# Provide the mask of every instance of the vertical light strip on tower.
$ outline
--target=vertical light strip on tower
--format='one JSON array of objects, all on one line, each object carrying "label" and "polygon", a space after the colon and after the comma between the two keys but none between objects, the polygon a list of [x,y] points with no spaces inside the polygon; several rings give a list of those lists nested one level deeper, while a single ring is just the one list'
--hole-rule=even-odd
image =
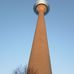
[{"label": "vertical light strip on tower", "polygon": [[35,33],[33,42],[31,52],[28,66],[28,70],[27,74],[52,74],[51,67],[50,57],[49,52],[48,43],[46,31],[46,27],[44,17],[44,15],[48,13],[49,9],[49,8],[48,4],[46,0],[37,0],[34,6],[34,10],[37,15],[38,13],[38,19]]}]

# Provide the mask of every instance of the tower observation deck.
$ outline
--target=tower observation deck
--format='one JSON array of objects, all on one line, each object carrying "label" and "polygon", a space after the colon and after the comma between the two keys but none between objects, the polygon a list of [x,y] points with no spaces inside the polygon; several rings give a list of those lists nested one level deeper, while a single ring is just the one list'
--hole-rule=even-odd
[{"label": "tower observation deck", "polygon": [[49,8],[50,9],[48,4],[46,0],[37,0],[35,4],[34,5],[34,11],[37,15],[39,13],[37,9],[38,5],[44,5],[46,10],[45,10],[44,14],[47,14],[49,12]]},{"label": "tower observation deck", "polygon": [[34,5],[34,12],[38,15],[38,19],[35,32],[32,46],[31,51],[29,62],[28,66],[28,70],[27,74],[52,74],[51,66],[50,57],[48,43],[47,37],[46,28],[44,17],[44,15],[46,15],[49,11],[49,6],[46,0],[37,0],[35,4]]}]

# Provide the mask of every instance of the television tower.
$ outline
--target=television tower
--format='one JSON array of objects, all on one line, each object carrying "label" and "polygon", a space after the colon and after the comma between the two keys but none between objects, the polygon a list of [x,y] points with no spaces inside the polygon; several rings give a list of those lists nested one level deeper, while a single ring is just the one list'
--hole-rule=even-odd
[{"label": "television tower", "polygon": [[52,74],[51,65],[49,52],[48,43],[46,31],[46,27],[44,18],[44,14],[45,15],[48,13],[49,9],[49,8],[48,4],[46,0],[37,0],[34,6],[34,12],[38,15],[38,19],[35,33],[33,42],[30,56],[28,67],[28,73],[26,74]]}]

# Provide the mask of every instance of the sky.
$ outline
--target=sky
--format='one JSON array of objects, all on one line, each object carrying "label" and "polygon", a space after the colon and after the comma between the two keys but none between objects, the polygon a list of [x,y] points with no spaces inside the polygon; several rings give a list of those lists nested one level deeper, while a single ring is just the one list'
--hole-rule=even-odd
[{"label": "sky", "polygon": [[[31,49],[34,36],[34,34],[36,26],[38,16],[34,13],[33,8],[33,6],[36,0],[0,0],[0,74],[13,74],[13,71],[17,68],[21,66],[23,66],[23,67],[28,65],[29,58]],[[48,0],[49,6],[50,6],[50,10],[48,14],[45,17],[47,31],[47,35],[49,48],[51,61],[52,71],[53,74],[74,74],[74,0]]]}]

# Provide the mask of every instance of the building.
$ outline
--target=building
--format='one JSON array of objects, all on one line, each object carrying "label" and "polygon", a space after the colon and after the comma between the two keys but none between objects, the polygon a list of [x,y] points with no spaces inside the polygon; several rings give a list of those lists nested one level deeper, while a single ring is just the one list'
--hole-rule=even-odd
[{"label": "building", "polygon": [[28,66],[28,70],[27,74],[52,74],[51,66],[50,57],[48,45],[48,43],[46,31],[46,27],[44,17],[48,12],[49,11],[49,7],[47,1],[45,0],[37,0],[34,6],[34,10],[37,15],[38,15],[38,19],[36,29],[34,36],[34,38],[31,51],[29,62]]}]

